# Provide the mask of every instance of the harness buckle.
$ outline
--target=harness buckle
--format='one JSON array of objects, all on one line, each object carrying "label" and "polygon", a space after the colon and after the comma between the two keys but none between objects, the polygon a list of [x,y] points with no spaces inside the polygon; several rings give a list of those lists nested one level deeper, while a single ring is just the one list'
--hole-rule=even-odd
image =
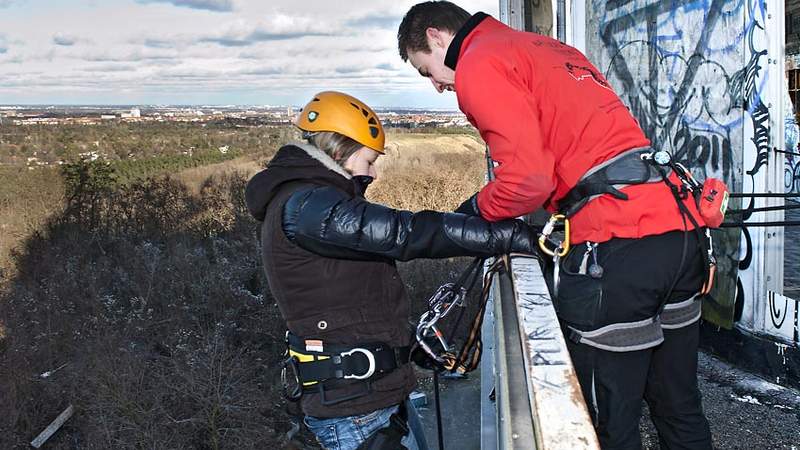
[{"label": "harness buckle", "polygon": [[366,349],[362,348],[354,348],[348,351],[339,354],[343,357],[352,355],[357,352],[361,353],[367,357],[369,364],[369,368],[364,374],[360,375],[344,375],[343,378],[347,379],[364,380],[370,378],[375,372],[376,367],[376,363],[374,354],[370,351]]},{"label": "harness buckle", "polygon": [[[569,220],[565,214],[553,214],[544,226],[538,240],[540,249],[547,255],[552,256],[564,257],[568,253],[570,246],[570,229]],[[559,221],[564,222],[564,239],[560,242],[553,241],[550,237],[556,226]],[[548,243],[554,247],[552,249],[548,247]]]}]

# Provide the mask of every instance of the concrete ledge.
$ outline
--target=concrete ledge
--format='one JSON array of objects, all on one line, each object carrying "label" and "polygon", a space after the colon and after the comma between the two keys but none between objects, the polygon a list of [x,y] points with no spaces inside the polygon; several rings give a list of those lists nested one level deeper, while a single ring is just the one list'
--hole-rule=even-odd
[{"label": "concrete ledge", "polygon": [[[482,449],[503,449],[596,450],[600,448],[580,389],[538,260],[527,257],[513,257],[511,261],[512,273],[495,275],[491,312],[484,324],[484,335],[492,342],[493,358],[484,358],[484,366],[491,360],[493,367],[482,367],[482,417],[485,428],[494,414],[494,436],[483,435]],[[497,401],[492,401],[492,392]]]},{"label": "concrete ledge", "polygon": [[513,257],[512,268],[519,322],[525,350],[529,394],[532,399],[532,412],[535,422],[537,438],[541,449],[600,449],[565,342],[538,260],[526,257]]}]

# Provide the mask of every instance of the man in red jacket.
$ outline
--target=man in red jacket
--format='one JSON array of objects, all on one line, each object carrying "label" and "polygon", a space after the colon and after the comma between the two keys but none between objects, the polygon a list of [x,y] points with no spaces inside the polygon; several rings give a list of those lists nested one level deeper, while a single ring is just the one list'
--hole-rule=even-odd
[{"label": "man in red jacket", "polygon": [[[583,392],[603,449],[641,448],[638,426],[643,398],[648,402],[663,448],[711,449],[711,438],[696,378],[700,302],[697,294],[704,286],[706,263],[701,233],[688,232],[702,227],[695,204],[677,196],[681,182],[676,173],[642,162],[655,154],[639,125],[604,77],[580,51],[543,35],[517,31],[483,13],[472,15],[446,0],[418,3],[408,11],[398,30],[399,55],[432,82],[438,92],[455,91],[461,109],[488,145],[495,165],[495,178],[456,210],[495,221],[520,216],[544,206],[552,212],[569,210],[573,251],[554,259],[559,268],[551,290]],[[651,177],[634,183],[630,175],[639,169]],[[620,169],[626,182],[615,182]]]}]

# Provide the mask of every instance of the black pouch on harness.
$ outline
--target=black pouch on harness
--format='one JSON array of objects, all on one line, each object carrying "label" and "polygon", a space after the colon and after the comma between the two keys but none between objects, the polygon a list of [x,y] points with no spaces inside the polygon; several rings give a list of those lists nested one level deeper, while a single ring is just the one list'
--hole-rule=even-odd
[{"label": "black pouch on harness", "polygon": [[[553,303],[558,317],[563,321],[581,328],[593,327],[597,323],[602,295],[602,284],[601,280],[579,272],[583,256],[582,247],[573,247],[567,255],[559,261],[558,279],[554,281],[555,264],[550,260],[545,266],[545,279],[551,293],[557,293],[553,297]],[[558,286],[553,285],[557,282]]]}]

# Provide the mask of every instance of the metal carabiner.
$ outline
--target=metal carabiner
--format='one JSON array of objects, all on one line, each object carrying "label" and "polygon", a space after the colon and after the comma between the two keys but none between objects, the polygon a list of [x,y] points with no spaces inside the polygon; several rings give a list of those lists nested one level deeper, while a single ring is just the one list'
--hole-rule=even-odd
[{"label": "metal carabiner", "polygon": [[713,241],[709,228],[705,228],[705,234],[708,244],[707,254],[708,266],[708,275],[705,280],[700,292],[701,295],[705,295],[709,294],[713,286],[715,279],[717,264],[714,254]]},{"label": "metal carabiner", "polygon": [[[553,214],[543,228],[538,240],[539,246],[543,253],[547,254],[549,256],[556,256],[563,257],[568,253],[570,246],[570,230],[569,219],[563,214]],[[554,230],[556,225],[559,221],[563,221],[564,225],[564,239],[560,242],[555,242],[550,239],[550,236]],[[548,248],[547,243],[553,244],[553,249]]]},{"label": "metal carabiner", "polygon": [[298,401],[302,395],[302,384],[299,377],[299,371],[297,358],[293,356],[288,356],[283,362],[280,375],[283,394],[286,399],[293,402]]},{"label": "metal carabiner", "polygon": [[[432,358],[440,364],[445,364],[446,360],[445,357],[450,353],[450,347],[440,330],[434,326],[429,327],[431,328],[427,328],[421,339],[419,333],[417,336],[417,340],[422,349]],[[443,349],[442,355],[437,354],[429,344],[425,341],[429,330],[433,330],[433,334],[438,340]]]}]

